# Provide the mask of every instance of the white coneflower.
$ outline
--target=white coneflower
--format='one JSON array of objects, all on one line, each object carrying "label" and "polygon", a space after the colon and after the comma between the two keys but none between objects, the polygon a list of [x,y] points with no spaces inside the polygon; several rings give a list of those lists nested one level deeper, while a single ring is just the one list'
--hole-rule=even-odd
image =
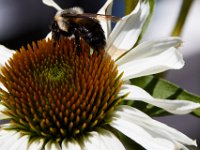
[{"label": "white coneflower", "polygon": [[[120,103],[123,99],[134,100],[140,100],[164,109],[172,113],[179,114],[185,114],[190,112],[194,109],[199,108],[199,104],[188,101],[174,100],[175,101],[155,99],[142,89],[133,85],[129,85],[127,81],[132,78],[156,73],[170,69],[180,69],[184,64],[181,53],[177,49],[181,42],[179,38],[170,38],[157,41],[146,42],[136,47],[130,52],[119,59],[116,59],[132,47],[136,41],[148,13],[148,4],[144,3],[139,3],[135,10],[128,16],[126,16],[120,21],[109,35],[110,30],[105,30],[108,35],[107,49],[103,52],[90,54],[90,47],[83,41],[81,41],[81,51],[77,52],[76,47],[73,40],[63,39],[56,43],[50,40],[43,40],[33,44],[26,49],[22,48],[19,52],[13,52],[2,46],[0,48],[0,57],[5,56],[5,59],[0,59],[0,66],[1,70],[0,75],[0,96],[1,100],[0,107],[0,120],[6,119],[7,121],[1,124],[0,135],[0,149],[39,150],[71,150],[118,149],[120,150],[125,148],[116,135],[114,130],[118,130],[142,146],[147,149],[176,149],[187,148],[183,145],[196,145],[195,141],[189,138],[180,132],[166,125],[154,120],[142,112],[129,106],[125,106]],[[139,18],[140,22],[135,25],[136,29],[132,29],[124,23],[128,20],[130,21]],[[101,13],[111,9],[112,1],[108,0],[101,10]],[[52,1],[46,0],[46,3],[51,3],[57,10],[62,9]],[[134,43],[128,38],[132,36],[136,39]],[[120,38],[124,41],[120,43]]]}]

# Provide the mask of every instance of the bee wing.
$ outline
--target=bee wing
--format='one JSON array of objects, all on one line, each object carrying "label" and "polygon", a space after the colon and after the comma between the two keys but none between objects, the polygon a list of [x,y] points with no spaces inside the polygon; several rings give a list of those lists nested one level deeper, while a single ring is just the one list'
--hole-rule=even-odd
[{"label": "bee wing", "polygon": [[89,13],[85,13],[83,14],[63,14],[63,17],[70,18],[70,17],[73,18],[88,18],[102,20],[107,20],[105,21],[109,20],[113,22],[119,22],[117,21],[121,20],[121,18],[110,15],[96,14]]},{"label": "bee wing", "polygon": [[109,20],[113,22],[117,22],[121,20],[121,18],[115,16],[109,15],[97,14],[87,13],[83,13],[85,14],[80,14],[83,16],[95,19],[102,20]]}]

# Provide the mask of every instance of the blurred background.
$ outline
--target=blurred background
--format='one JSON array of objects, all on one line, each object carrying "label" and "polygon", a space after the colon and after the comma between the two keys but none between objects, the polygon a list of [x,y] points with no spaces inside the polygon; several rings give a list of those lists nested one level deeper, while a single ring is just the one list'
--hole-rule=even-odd
[{"label": "blurred background", "polygon": [[[179,86],[184,89],[193,93],[200,95],[200,45],[199,41],[200,37],[200,17],[199,19],[200,13],[200,0],[192,0],[194,1],[191,7],[182,32],[181,36],[184,42],[183,46],[180,50],[182,51],[184,56],[185,64],[184,68],[180,70],[171,70],[166,73],[166,78]],[[175,24],[182,2],[182,0],[158,0],[155,9],[152,20],[148,29],[143,39],[144,40],[156,39],[160,37],[164,37],[169,36]],[[198,144],[200,145],[200,132],[198,132],[200,129],[200,119],[190,115],[184,115],[182,116],[168,116],[160,118],[157,118],[157,120],[164,122],[171,126],[176,128],[192,138],[197,139]]]},{"label": "blurred background", "polygon": [[[43,4],[41,0],[0,0],[0,43],[12,49],[19,49],[22,45],[26,45],[32,41],[44,38],[50,30],[49,31],[49,26],[56,11],[52,8],[48,7]],[[200,0],[192,0],[194,1],[187,18],[185,25],[183,29],[182,36],[184,43],[182,50],[183,52],[186,64],[182,70],[170,71],[167,74],[167,79],[175,83],[185,89],[189,91],[200,95],[200,76],[199,78],[200,70],[200,45],[199,41],[200,37],[200,18],[199,20],[200,12]],[[143,39],[144,40],[157,39],[161,37],[165,37],[169,36],[177,18],[179,10],[181,6],[182,0],[157,0],[154,13],[149,27]],[[200,133],[198,132],[200,128],[200,120],[190,115],[186,115],[182,116],[170,116],[159,118],[155,118],[169,125],[176,128],[192,138],[198,139],[197,140],[200,145]],[[59,0],[55,1],[63,8],[66,8],[74,6],[79,6],[83,8],[86,12],[97,12],[102,5],[104,4],[105,0],[100,0],[96,1],[92,0]],[[123,0],[114,0],[114,4],[113,15],[121,17],[124,12],[124,4]]]}]

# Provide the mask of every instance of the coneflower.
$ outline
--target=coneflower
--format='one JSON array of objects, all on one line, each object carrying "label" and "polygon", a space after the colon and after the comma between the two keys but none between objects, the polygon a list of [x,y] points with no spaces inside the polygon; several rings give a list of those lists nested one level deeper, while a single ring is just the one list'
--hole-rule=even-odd
[{"label": "coneflower", "polygon": [[[123,17],[110,34],[109,30],[104,28],[107,40],[107,46],[105,50],[100,53],[90,48],[85,42],[81,40],[81,50],[77,51],[76,46],[73,40],[63,39],[56,43],[50,40],[43,40],[33,44],[26,49],[23,48],[18,52],[11,51],[0,45],[0,61],[0,96],[1,100],[0,105],[0,120],[5,120],[0,126],[0,149],[39,150],[83,150],[90,150],[125,149],[126,145],[123,145],[116,133],[117,130],[146,149],[154,150],[157,149],[188,149],[183,145],[196,145],[195,141],[189,138],[180,132],[166,125],[154,120],[147,115],[133,107],[122,105],[121,100],[138,101],[142,101],[154,105],[174,114],[186,114],[200,107],[199,104],[184,100],[162,100],[154,98],[142,89],[136,86],[129,84],[129,79],[146,75],[158,73],[170,69],[181,69],[184,65],[182,55],[177,49],[182,42],[179,38],[170,38],[153,41],[145,42],[131,49],[137,40],[130,41],[130,35],[135,35],[136,40],[139,36],[142,27],[148,13],[148,3],[145,1],[139,3],[130,15]],[[112,0],[108,0],[101,10],[102,13],[111,8]],[[59,7],[54,2],[50,0],[44,1],[57,9]],[[127,28],[127,21],[138,29]],[[139,18],[139,23],[133,22]]]}]

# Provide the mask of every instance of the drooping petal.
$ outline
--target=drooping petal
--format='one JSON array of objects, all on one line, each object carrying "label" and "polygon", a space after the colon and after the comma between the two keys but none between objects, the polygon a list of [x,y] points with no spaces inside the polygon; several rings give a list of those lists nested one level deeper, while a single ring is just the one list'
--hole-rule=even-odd
[{"label": "drooping petal", "polygon": [[151,95],[141,88],[133,85],[123,85],[119,95],[124,95],[125,93],[129,93],[126,99],[130,100],[141,101],[148,103],[161,108],[171,113],[176,114],[185,114],[189,113],[198,108],[200,108],[200,104],[185,100],[175,100],[159,99],[153,98]]},{"label": "drooping petal", "polygon": [[129,106],[119,106],[117,110],[115,112],[113,116],[113,120],[111,121],[110,125],[124,134],[130,138],[138,143],[145,148],[150,150],[159,149],[165,150],[174,149],[181,149],[183,145],[181,144],[192,145],[196,145],[196,142],[186,136],[180,132],[166,125],[155,120],[154,120],[142,112],[136,109]]},{"label": "drooping petal", "polygon": [[70,141],[67,139],[65,139],[62,143],[62,150],[81,150],[80,144],[75,140],[70,140]]},{"label": "drooping petal", "polygon": [[55,8],[57,11],[61,11],[63,9],[61,7],[52,0],[42,0],[42,1],[45,5]]},{"label": "drooping petal", "polygon": [[182,40],[178,37],[167,37],[169,38],[164,38],[156,40],[148,41],[142,43],[137,46],[132,50],[126,54],[118,60],[115,62],[119,65],[122,65],[131,61],[140,59],[148,57],[157,55],[167,50],[172,47],[177,48],[182,44]]},{"label": "drooping petal", "polygon": [[125,80],[148,75],[159,73],[170,69],[179,69],[183,67],[184,65],[183,57],[181,52],[177,51],[176,48],[172,47],[165,51],[154,56],[152,56],[135,60],[131,61],[121,65],[118,67],[119,73],[124,72],[122,79]]},{"label": "drooping petal", "polygon": [[0,64],[0,68],[5,65],[5,64],[8,60],[8,59],[12,57],[12,55],[16,52],[13,50],[11,50],[2,45],[0,45],[0,57],[1,55]]},{"label": "drooping petal", "polygon": [[[111,15],[112,10],[113,0],[107,0],[107,1],[104,5],[97,13],[97,14],[110,15]],[[108,20],[99,20],[103,30],[104,30],[104,32],[106,39],[107,39],[111,31],[111,22]]]},{"label": "drooping petal", "polygon": [[107,46],[106,49],[107,49],[109,54],[111,55],[114,60],[118,58],[121,55],[132,48],[136,42],[142,30],[143,25],[149,13],[149,3],[144,1],[139,1],[137,5],[133,11],[128,15],[122,18],[116,25],[110,35],[107,42]]},{"label": "drooping petal", "polygon": [[99,129],[98,132],[94,132],[94,131],[90,133],[87,137],[85,136],[83,140],[84,141],[83,145],[83,147],[84,145],[83,150],[113,150],[113,149],[118,150],[125,150],[124,146],[122,144],[116,136],[112,133],[108,131],[103,129]]},{"label": "drooping petal", "polygon": [[53,141],[51,140],[47,142],[45,146],[45,150],[62,150],[58,142],[57,141]]},{"label": "drooping petal", "polygon": [[111,123],[110,124],[112,127],[118,130],[131,139],[142,146],[146,149],[150,150],[161,149],[163,150],[176,149],[177,147],[174,142],[171,141],[166,138],[162,137],[163,136],[159,137],[160,136],[155,134],[157,133],[152,133],[148,131],[147,131],[140,125],[139,125],[135,123],[139,120],[138,119],[134,119],[128,120],[127,119],[126,113],[125,116],[121,116],[121,114],[116,117],[113,117],[113,119]]},{"label": "drooping petal", "polygon": [[27,150],[41,150],[43,146],[45,140],[41,138],[36,138],[38,139],[34,139],[29,145],[29,149]]}]

